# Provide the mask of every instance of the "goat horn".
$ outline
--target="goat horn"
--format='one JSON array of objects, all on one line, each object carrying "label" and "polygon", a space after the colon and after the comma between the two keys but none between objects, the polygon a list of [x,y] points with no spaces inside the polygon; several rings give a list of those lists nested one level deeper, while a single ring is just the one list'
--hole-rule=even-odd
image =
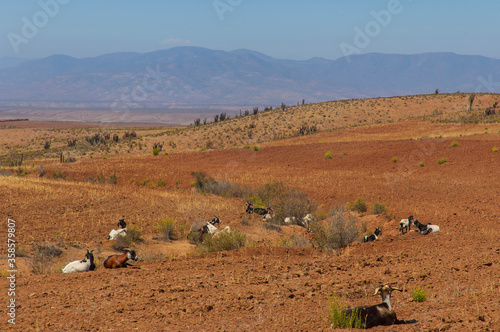
[{"label": "goat horn", "polygon": [[377,295],[379,293],[380,289],[380,287],[377,287],[375,290],[374,296],[375,295]]}]

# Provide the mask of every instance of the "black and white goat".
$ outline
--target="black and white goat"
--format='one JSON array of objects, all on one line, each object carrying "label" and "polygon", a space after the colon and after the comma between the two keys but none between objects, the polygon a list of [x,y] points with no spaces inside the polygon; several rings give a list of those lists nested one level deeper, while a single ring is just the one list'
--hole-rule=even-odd
[{"label": "black and white goat", "polygon": [[69,273],[80,272],[93,271],[95,270],[94,257],[92,251],[87,250],[87,252],[83,260],[79,261],[79,260],[71,262],[65,266],[62,270],[63,273]]},{"label": "black and white goat", "polygon": [[267,213],[262,217],[262,221],[264,222],[268,222],[271,221],[274,215],[274,211],[270,206],[267,210]]},{"label": "black and white goat", "polygon": [[413,225],[419,229],[417,232],[420,234],[425,235],[429,234],[430,233],[436,233],[440,231],[440,230],[439,226],[430,224],[421,224],[417,219],[413,221]]},{"label": "black and white goat", "polygon": [[199,229],[199,233],[204,234],[214,235],[214,234],[218,232],[218,229],[213,225],[209,222],[206,223],[206,224]]},{"label": "black and white goat", "polygon": [[245,212],[248,214],[252,214],[254,211],[253,205],[252,203],[247,201],[246,203],[247,207]]},{"label": "black and white goat", "polygon": [[117,226],[121,227],[120,228],[116,230],[114,229],[111,230],[108,236],[109,241],[110,240],[114,240],[119,236],[125,236],[127,231],[125,219],[120,219],[117,225]]},{"label": "black and white goat", "polygon": [[[399,224],[399,233],[400,231],[403,235],[411,229],[411,225],[414,218],[411,214],[407,219],[402,219]],[[404,233],[403,231],[404,229]]]},{"label": "black and white goat", "polygon": [[382,235],[382,233],[381,229],[377,227],[372,235],[368,236],[364,236],[363,241],[364,242],[370,242],[374,241],[378,239],[378,237]]},{"label": "black and white goat", "polygon": [[209,223],[214,226],[216,225],[214,224],[220,225],[221,221],[219,217],[218,216],[214,216],[214,217]]},{"label": "black and white goat", "polygon": [[416,323],[417,319],[407,320],[398,320],[395,311],[392,310],[390,297],[392,291],[396,290],[401,291],[400,289],[391,287],[391,284],[384,284],[375,289],[375,296],[380,292],[382,299],[382,303],[376,305],[355,307],[356,308],[349,308],[345,309],[345,313],[349,315],[355,314],[359,316],[361,320],[361,328],[369,328],[381,325],[386,326],[396,324],[405,324]]}]

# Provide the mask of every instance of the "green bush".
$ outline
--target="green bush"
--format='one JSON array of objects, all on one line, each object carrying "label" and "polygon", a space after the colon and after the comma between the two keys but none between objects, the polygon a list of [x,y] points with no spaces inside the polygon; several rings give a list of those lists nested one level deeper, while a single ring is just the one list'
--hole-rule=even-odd
[{"label": "green bush", "polygon": [[438,160],[438,164],[443,164],[447,162],[449,160],[446,158],[441,158]]},{"label": "green bush", "polygon": [[419,165],[420,167],[424,167],[425,166],[424,162],[420,162]]},{"label": "green bush", "polygon": [[498,147],[493,147],[492,152],[498,152]]},{"label": "green bush", "polygon": [[349,314],[345,313],[346,305],[342,303],[337,296],[334,294],[329,296],[328,301],[328,318],[330,327],[335,328],[362,328],[362,325],[360,313],[354,310]]},{"label": "green bush", "polygon": [[117,176],[115,173],[113,174],[109,177],[108,182],[110,184],[117,184]]},{"label": "green bush", "polygon": [[361,213],[363,213],[367,211],[367,205],[365,200],[361,198],[358,198],[355,202],[350,205],[351,210],[354,211]]},{"label": "green bush", "polygon": [[460,144],[456,141],[453,141],[451,144],[451,147],[456,147]]},{"label": "green bush", "polygon": [[63,178],[63,175],[62,171],[58,170],[60,171],[57,171],[53,172],[53,178],[56,179]]},{"label": "green bush", "polygon": [[330,151],[329,151],[325,153],[325,158],[328,159],[332,159],[333,157],[333,153]]},{"label": "green bush", "polygon": [[154,148],[152,151],[154,156],[155,156],[159,155],[160,149],[158,148]]},{"label": "green bush", "polygon": [[386,212],[387,211],[387,207],[383,204],[381,203],[375,203],[372,208],[373,215],[374,214],[381,214]]},{"label": "green bush", "polygon": [[427,297],[427,295],[425,291],[419,287],[417,287],[411,291],[411,295],[414,302],[422,302],[426,301]]},{"label": "green bush", "polygon": [[252,151],[259,151],[260,147],[259,149],[259,146],[256,145],[252,147]]},{"label": "green bush", "polygon": [[398,159],[395,155],[392,159],[393,162],[396,163]]},{"label": "green bush", "polygon": [[169,241],[174,240],[178,238],[176,231],[176,225],[175,221],[171,218],[167,218],[169,219],[164,219],[160,221],[161,222],[155,224],[155,228],[157,232],[158,234],[159,232],[159,238],[165,241]]},{"label": "green bush", "polygon": [[245,246],[246,242],[246,235],[237,231],[232,231],[228,232],[224,231],[220,231],[213,236],[207,234],[203,234],[201,243],[199,243],[197,248],[197,252],[202,253],[206,253],[222,251],[227,251],[237,249]]}]

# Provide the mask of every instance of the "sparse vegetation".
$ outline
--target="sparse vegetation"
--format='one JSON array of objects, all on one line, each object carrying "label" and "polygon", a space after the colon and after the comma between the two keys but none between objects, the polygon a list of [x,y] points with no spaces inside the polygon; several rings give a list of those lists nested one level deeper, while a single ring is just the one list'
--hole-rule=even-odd
[{"label": "sparse vegetation", "polygon": [[420,162],[419,165],[420,167],[424,167],[425,166],[424,162]]},{"label": "sparse vegetation", "polygon": [[140,227],[138,227],[134,225],[127,227],[127,232],[125,236],[119,236],[114,240],[113,241],[112,248],[116,250],[122,250],[128,248],[134,243],[141,243],[145,241],[141,238],[142,230],[138,228]]},{"label": "sparse vegetation", "polygon": [[358,220],[346,210],[344,206],[339,205],[333,208],[332,209],[329,215],[331,221],[329,225],[323,226],[320,224],[313,224],[311,228],[314,234],[313,245],[318,249],[329,252],[344,248],[349,244],[355,241],[358,236]]},{"label": "sparse vegetation", "polygon": [[227,251],[237,249],[245,246],[246,242],[246,235],[236,230],[229,232],[222,231],[218,233],[218,236],[214,237],[207,234],[203,235],[201,243],[198,244],[197,249],[197,253],[206,253],[222,251]]},{"label": "sparse vegetation", "polygon": [[398,159],[395,155],[392,159],[393,162],[396,163]]},{"label": "sparse vegetation", "polygon": [[451,146],[452,147],[458,147],[459,143],[456,141],[452,141]]},{"label": "sparse vegetation", "polygon": [[439,159],[438,160],[438,164],[443,164],[449,161],[448,160],[448,159],[444,157]]},{"label": "sparse vegetation", "polygon": [[332,159],[333,157],[333,153],[330,151],[329,151],[325,153],[325,158],[328,159]]},{"label": "sparse vegetation", "polygon": [[354,211],[361,213],[365,213],[367,210],[367,205],[365,199],[361,198],[359,198],[356,200],[351,204],[350,205],[351,210]]},{"label": "sparse vegetation", "polygon": [[351,314],[346,314],[345,309],[348,307],[343,303],[341,301],[336,294],[331,294],[328,299],[328,325],[332,328],[361,328],[361,318],[359,313],[354,309]]},{"label": "sparse vegetation", "polygon": [[493,147],[492,150],[492,152],[495,152],[493,153],[498,152],[498,147]]},{"label": "sparse vegetation", "polygon": [[411,295],[414,302],[422,302],[426,301],[427,297],[428,297],[426,291],[419,287],[417,287],[411,291]]},{"label": "sparse vegetation", "polygon": [[52,245],[51,246],[35,244],[33,248],[34,249],[34,253],[31,258],[30,263],[31,271],[35,274],[44,274],[48,272],[52,269],[53,259],[60,256],[64,252],[59,248]]},{"label": "sparse vegetation", "polygon": [[155,224],[155,228],[161,240],[168,241],[176,240],[178,238],[176,230],[176,225],[175,221],[171,218],[166,218],[168,219],[164,219],[159,222]]},{"label": "sparse vegetation", "polygon": [[387,208],[385,204],[379,203],[374,203],[373,207],[372,208],[372,213],[377,215],[380,214],[385,213],[387,210]]}]

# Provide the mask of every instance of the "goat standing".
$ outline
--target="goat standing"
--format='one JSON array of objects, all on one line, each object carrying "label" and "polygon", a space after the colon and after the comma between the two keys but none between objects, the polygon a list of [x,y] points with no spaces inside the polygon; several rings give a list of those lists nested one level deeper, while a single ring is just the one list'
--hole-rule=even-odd
[{"label": "goat standing", "polygon": [[349,308],[345,309],[345,314],[350,315],[355,314],[360,316],[362,328],[370,328],[375,326],[384,325],[386,326],[396,324],[408,324],[418,322],[414,319],[410,320],[398,320],[396,313],[392,310],[390,298],[392,290],[402,291],[400,289],[392,287],[390,283],[377,287],[374,295],[381,294],[382,299],[382,303],[376,305],[355,307],[356,308]]},{"label": "goat standing", "polygon": [[[414,218],[411,214],[407,219],[402,219],[399,224],[399,233],[400,231],[403,235],[411,229],[411,225]],[[404,233],[403,231],[404,229],[405,231]]]}]

